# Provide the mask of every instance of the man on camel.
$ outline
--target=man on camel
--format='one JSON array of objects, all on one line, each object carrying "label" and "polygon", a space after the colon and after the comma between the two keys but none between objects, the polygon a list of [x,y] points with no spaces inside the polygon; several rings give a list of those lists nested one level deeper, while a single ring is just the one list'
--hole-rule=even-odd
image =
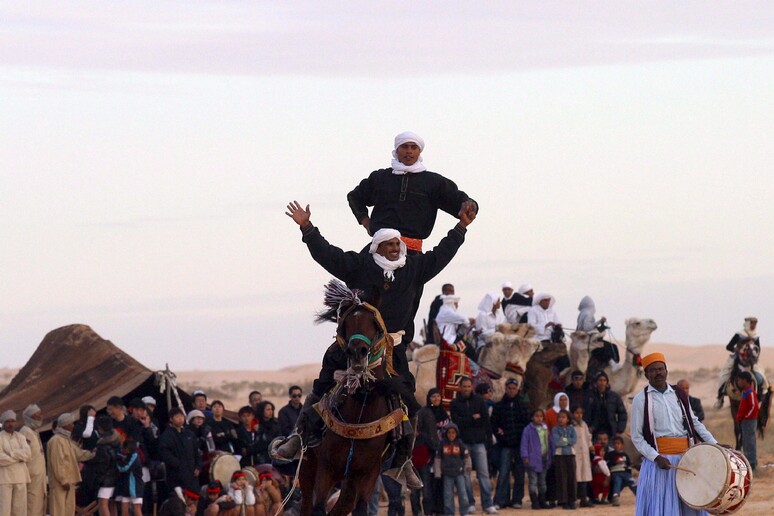
[{"label": "man on camel", "polygon": [[[359,252],[354,251],[346,252],[328,243],[317,228],[311,223],[309,205],[304,209],[297,201],[288,204],[286,214],[298,224],[302,233],[302,240],[306,243],[312,257],[330,273],[346,283],[349,288],[356,288],[368,293],[376,293],[380,299],[379,309],[388,331],[392,334],[405,333],[394,349],[398,350],[413,338],[413,322],[416,311],[411,309],[417,292],[449,263],[463,243],[467,227],[476,217],[475,206],[469,205],[460,212],[460,221],[434,249],[426,253],[407,256],[406,244],[402,241],[400,232],[393,229],[383,228],[376,232],[369,247]],[[347,368],[347,360],[343,351],[336,343],[326,350],[319,378],[314,383],[312,392],[308,395],[294,432],[283,444],[274,450],[273,456],[281,460],[293,460],[302,445],[314,446],[319,439],[319,417],[311,406],[335,384],[334,371]],[[414,428],[419,407],[413,395],[413,377],[409,370],[405,352],[395,351],[393,355],[393,366],[398,375],[395,387],[408,407]],[[398,467],[385,473],[401,482],[405,482],[410,488],[420,488],[422,484],[409,462],[414,439],[412,434],[398,442],[394,464]]]}]

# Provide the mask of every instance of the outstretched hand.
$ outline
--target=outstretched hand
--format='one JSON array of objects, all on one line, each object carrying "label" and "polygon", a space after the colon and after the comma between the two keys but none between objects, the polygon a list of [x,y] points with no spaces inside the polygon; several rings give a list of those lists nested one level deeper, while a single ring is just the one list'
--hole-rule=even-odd
[{"label": "outstretched hand", "polygon": [[477,205],[471,201],[467,201],[463,203],[461,209],[459,213],[460,223],[463,227],[467,227],[476,217],[477,213]]},{"label": "outstretched hand", "polygon": [[311,212],[308,204],[304,210],[298,201],[291,201],[287,206],[287,210],[285,214],[294,220],[297,224],[303,228],[310,224],[310,220]]}]

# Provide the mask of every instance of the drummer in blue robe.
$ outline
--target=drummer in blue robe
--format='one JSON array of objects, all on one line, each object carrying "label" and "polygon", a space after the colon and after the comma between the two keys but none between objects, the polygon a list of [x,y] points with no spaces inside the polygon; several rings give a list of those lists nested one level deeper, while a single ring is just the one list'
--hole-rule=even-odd
[{"label": "drummer in blue robe", "polygon": [[667,383],[668,370],[664,354],[653,353],[642,357],[642,363],[649,385],[635,396],[632,404],[631,425],[631,436],[634,445],[643,457],[638,483],[636,502],[636,516],[687,516],[708,514],[707,512],[694,509],[682,502],[678,495],[675,469],[686,450],[691,446],[700,442],[718,443],[712,435],[698,419],[691,409],[687,394],[680,388]]}]

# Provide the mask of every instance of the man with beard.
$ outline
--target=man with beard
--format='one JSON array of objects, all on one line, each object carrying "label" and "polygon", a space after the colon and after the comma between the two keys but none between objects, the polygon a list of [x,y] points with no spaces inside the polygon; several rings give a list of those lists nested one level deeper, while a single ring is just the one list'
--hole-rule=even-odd
[{"label": "man with beard", "polygon": [[32,457],[30,446],[24,436],[16,430],[16,415],[14,411],[9,410],[0,415],[0,423],[2,427],[0,434],[0,516],[23,516],[27,514],[27,485],[30,480],[27,463]]},{"label": "man with beard", "polygon": [[641,358],[643,369],[649,385],[635,396],[632,405],[631,436],[633,444],[644,457],[638,481],[638,491],[636,499],[636,516],[647,516],[687,514],[707,515],[706,511],[695,511],[683,503],[677,492],[675,467],[687,449],[695,442],[718,443],[712,435],[696,417],[690,407],[688,396],[678,387],[667,384],[668,369],[664,355],[660,353],[652,353]]},{"label": "man with beard", "polygon": [[[330,273],[346,283],[350,289],[359,289],[368,293],[377,292],[381,300],[378,308],[389,333],[405,332],[400,342],[395,342],[393,354],[393,366],[398,376],[393,386],[407,404],[413,428],[416,428],[416,413],[419,407],[414,397],[414,379],[408,367],[405,347],[413,340],[415,311],[410,310],[418,291],[450,262],[464,241],[466,228],[477,216],[473,205],[461,212],[461,220],[433,250],[427,253],[407,256],[407,249],[398,230],[381,229],[375,234],[369,247],[359,252],[346,252],[328,243],[317,228],[311,223],[309,205],[304,210],[298,202],[288,203],[286,214],[298,224],[312,257]],[[319,423],[307,425],[305,414],[313,418],[315,410],[306,410],[335,384],[334,371],[347,368],[347,358],[344,351],[338,344],[333,344],[326,352],[319,378],[315,380],[312,392],[307,398],[295,432],[272,454],[279,460],[292,460],[309,435],[308,428],[319,428]],[[413,488],[419,488],[423,485],[411,466],[410,456],[413,445],[413,433],[399,441],[394,462],[400,471],[389,470],[384,473]]]},{"label": "man with beard", "polygon": [[42,413],[37,404],[30,404],[23,412],[24,425],[19,431],[25,438],[29,444],[31,451],[31,459],[26,463],[30,476],[30,482],[27,487],[27,516],[44,516],[46,512],[47,481],[46,474],[46,461],[41,440],[38,430],[42,424]]}]

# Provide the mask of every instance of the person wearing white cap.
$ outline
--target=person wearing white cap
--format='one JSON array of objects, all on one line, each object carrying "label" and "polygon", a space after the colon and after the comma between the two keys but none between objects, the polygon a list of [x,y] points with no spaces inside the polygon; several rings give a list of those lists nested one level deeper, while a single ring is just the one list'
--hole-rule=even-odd
[{"label": "person wearing white cap", "polygon": [[0,434],[0,516],[25,516],[27,512],[27,485],[30,480],[27,464],[32,456],[30,447],[23,435],[16,431],[16,413],[12,410],[8,410],[0,414],[0,423],[2,427]]},{"label": "person wearing white cap", "polygon": [[551,295],[547,293],[538,293],[533,300],[533,305],[528,312],[528,322],[536,331],[535,338],[541,341],[550,341],[553,332],[558,329],[561,329],[561,324],[557,315],[553,308],[556,299]]},{"label": "person wearing white cap", "polygon": [[25,408],[23,412],[24,425],[19,431],[30,445],[31,453],[31,459],[26,463],[30,476],[30,482],[27,487],[27,516],[44,516],[46,512],[47,480],[46,475],[46,461],[38,429],[42,426],[42,412],[38,405],[32,404]]},{"label": "person wearing white cap", "polygon": [[[408,406],[409,415],[413,418],[420,407],[414,397],[414,378],[409,370],[405,347],[413,340],[416,309],[412,310],[417,291],[446,267],[463,243],[468,226],[477,217],[473,206],[464,210],[459,221],[431,252],[407,256],[406,245],[401,239],[399,231],[383,228],[375,233],[369,246],[359,252],[353,251],[347,252],[330,244],[310,221],[311,212],[308,205],[304,209],[296,200],[287,205],[287,215],[298,224],[302,233],[302,238],[314,260],[334,276],[346,283],[348,288],[362,290],[366,296],[378,295],[380,299],[379,309],[388,332],[395,334],[404,332],[402,339],[396,343],[393,352],[393,365],[401,381],[395,387],[402,390],[404,401]],[[326,352],[319,378],[315,380],[312,391],[307,398],[296,428],[308,425],[306,416],[315,417],[307,408],[335,384],[334,373],[347,368],[347,358],[340,346],[332,346]],[[289,437],[284,444],[275,450],[275,457],[289,459],[294,457],[301,443],[296,436],[305,434],[296,432]],[[404,457],[400,454],[405,450],[400,443],[396,463]],[[410,458],[410,447],[406,458]]]},{"label": "person wearing white cap", "polygon": [[[404,132],[395,136],[391,167],[374,171],[347,195],[349,205],[358,223],[365,227],[370,236],[383,228],[391,228],[399,231],[411,252],[422,252],[422,241],[430,236],[436,220],[438,209],[460,219],[462,212],[471,209],[478,211],[478,205],[452,181],[426,169],[421,154],[425,147],[425,141],[418,135],[411,132]],[[374,207],[369,216],[368,207]]]},{"label": "person wearing white cap", "polygon": [[496,332],[497,325],[502,324],[505,320],[501,310],[500,311],[501,301],[499,295],[495,292],[489,292],[483,297],[478,306],[479,313],[476,318],[476,329],[479,333],[476,348],[479,349],[485,345],[489,337]]},{"label": "person wearing white cap", "polygon": [[54,436],[47,442],[47,465],[50,489],[49,498],[49,515],[54,516],[71,516],[75,511],[75,504],[76,486],[82,479],[79,466],[79,462],[90,460],[94,457],[94,453],[82,450],[76,443],[71,440],[71,434],[76,418],[70,413],[63,413],[57,419],[57,427],[54,431]]}]

